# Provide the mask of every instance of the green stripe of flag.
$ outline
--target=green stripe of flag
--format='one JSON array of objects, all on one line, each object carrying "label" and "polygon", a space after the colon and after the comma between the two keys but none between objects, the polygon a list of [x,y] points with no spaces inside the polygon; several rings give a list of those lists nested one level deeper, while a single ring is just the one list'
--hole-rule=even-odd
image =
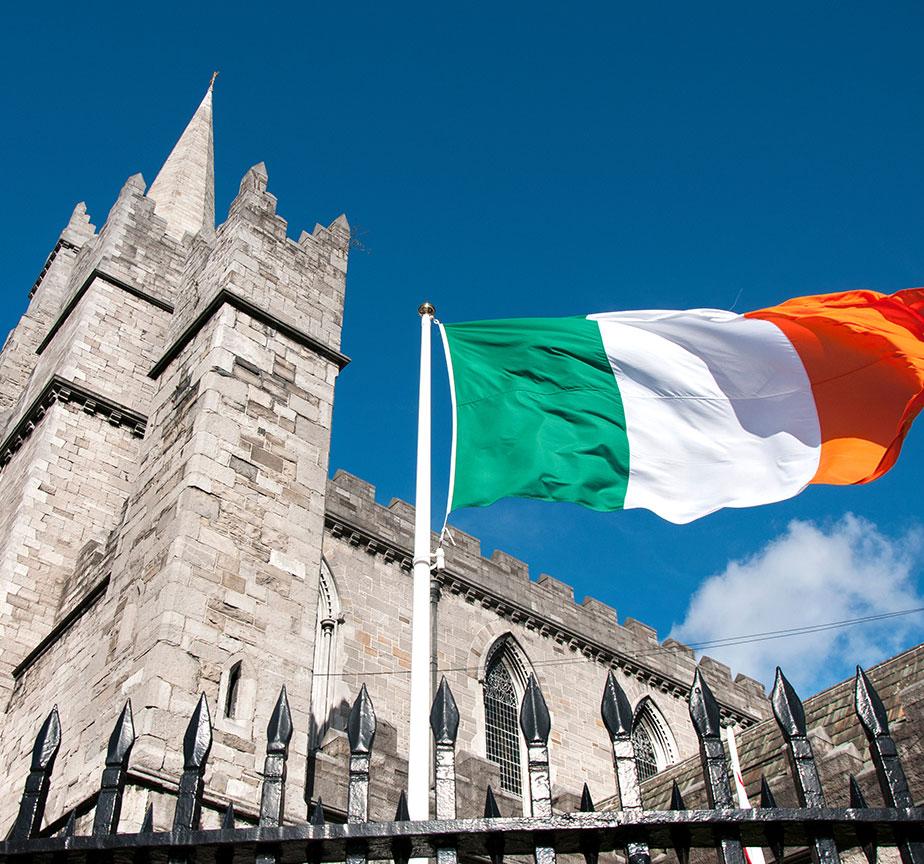
[{"label": "green stripe of flag", "polygon": [[451,508],[488,505],[503,497],[522,497],[553,501],[571,501],[596,510],[619,510],[624,506],[629,468],[629,451],[623,406],[617,382],[605,353],[597,322],[581,318],[503,320],[443,325],[451,358],[456,410],[456,444],[454,486]]}]

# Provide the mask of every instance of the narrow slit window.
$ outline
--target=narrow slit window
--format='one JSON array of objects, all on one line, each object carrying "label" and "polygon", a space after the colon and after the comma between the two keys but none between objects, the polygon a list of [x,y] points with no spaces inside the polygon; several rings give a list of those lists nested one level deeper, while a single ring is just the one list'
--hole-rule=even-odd
[{"label": "narrow slit window", "polygon": [[231,668],[229,672],[224,709],[224,716],[230,719],[234,719],[236,714],[240,687],[242,662],[238,661]]}]

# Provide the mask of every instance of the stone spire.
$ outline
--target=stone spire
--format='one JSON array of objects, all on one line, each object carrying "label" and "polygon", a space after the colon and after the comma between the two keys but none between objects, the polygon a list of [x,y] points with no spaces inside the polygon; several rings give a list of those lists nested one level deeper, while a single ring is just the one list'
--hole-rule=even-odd
[{"label": "stone spire", "polygon": [[167,234],[180,240],[186,231],[194,235],[204,228],[211,232],[215,226],[213,133],[212,122],[212,101],[214,76],[201,103],[146,194],[155,202],[155,213],[167,221]]}]

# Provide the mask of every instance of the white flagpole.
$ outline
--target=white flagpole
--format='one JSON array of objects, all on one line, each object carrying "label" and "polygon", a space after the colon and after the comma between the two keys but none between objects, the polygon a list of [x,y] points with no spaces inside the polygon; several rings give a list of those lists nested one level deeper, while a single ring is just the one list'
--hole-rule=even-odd
[{"label": "white flagpole", "polygon": [[[726,729],[726,733],[734,782],[740,809],[751,809],[751,805],[746,793],[741,771],[735,736],[732,726],[728,725]],[[765,858],[761,847],[748,847],[744,849],[749,864],[765,864]]]},{"label": "white flagpole", "polygon": [[418,436],[413,574],[410,722],[408,753],[408,809],[411,820],[429,820],[430,755],[431,749],[428,724],[430,707],[430,601],[431,555],[430,529],[431,513],[431,326],[435,310],[431,304],[425,303],[418,308],[421,319],[421,350],[419,396]]}]

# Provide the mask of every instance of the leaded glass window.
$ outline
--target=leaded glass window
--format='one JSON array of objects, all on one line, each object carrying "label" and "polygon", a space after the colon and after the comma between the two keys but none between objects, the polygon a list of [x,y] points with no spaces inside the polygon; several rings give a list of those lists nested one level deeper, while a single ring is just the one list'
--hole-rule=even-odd
[{"label": "leaded glass window", "polygon": [[631,736],[634,749],[638,778],[640,782],[654,776],[659,770],[657,757],[653,743],[648,731],[642,723],[636,723]]},{"label": "leaded glass window", "polygon": [[501,772],[501,785],[503,789],[517,795],[522,793],[521,779],[520,742],[517,711],[518,705],[517,693],[510,673],[502,661],[497,659],[490,667],[485,678],[484,692],[487,758],[499,765]]}]

